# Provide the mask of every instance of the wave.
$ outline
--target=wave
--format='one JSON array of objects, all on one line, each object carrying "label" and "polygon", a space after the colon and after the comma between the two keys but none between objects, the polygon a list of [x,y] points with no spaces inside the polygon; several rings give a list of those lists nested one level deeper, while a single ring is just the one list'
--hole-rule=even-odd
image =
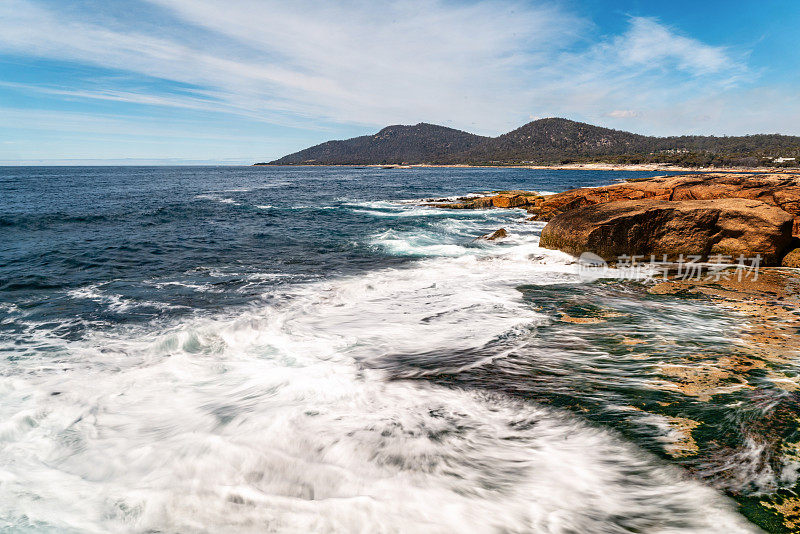
[{"label": "wave", "polygon": [[[117,294],[107,292],[101,289],[104,284],[93,284],[67,291],[67,297],[71,299],[85,299],[103,305],[107,311],[118,314],[123,314],[135,308],[153,308],[164,311],[183,307],[181,306],[160,302],[130,299]],[[187,284],[180,284],[200,291],[206,289],[200,286],[194,286]],[[159,287],[156,283],[152,285]]]},{"label": "wave", "polygon": [[[376,217],[400,218],[413,217],[458,218],[471,218],[482,217],[495,218],[510,215],[519,215],[521,211],[511,209],[507,210],[494,208],[462,210],[450,210],[421,205],[422,199],[403,201],[376,201],[346,202],[342,205],[349,208],[356,213],[360,213]],[[461,196],[452,198],[464,198]]]},{"label": "wave", "polygon": [[[133,531],[372,531],[743,532],[749,528],[724,498],[608,432],[584,424],[563,413],[500,396],[392,379],[393,369],[385,363],[398,354],[452,354],[500,342],[513,347],[520,335],[552,320],[523,301],[515,285],[580,282],[569,257],[538,248],[534,236],[514,233],[508,243],[482,245],[452,258],[433,253],[404,268],[387,268],[355,276],[274,289],[255,305],[209,317],[92,332],[79,341],[62,341],[58,358],[4,361],[0,386],[0,434],[7,461],[0,472],[0,516],[12,526],[82,532]],[[475,231],[480,222],[452,220],[434,230],[455,239]],[[109,306],[128,306],[94,286],[77,291],[75,297],[106,300]],[[419,229],[395,232],[394,239],[419,249]]]},{"label": "wave", "polygon": [[[505,256],[519,254],[523,262],[523,269],[530,265],[530,254],[544,255],[569,264],[573,261],[567,254],[538,248],[540,225],[527,222],[519,210],[455,210],[455,216],[441,217],[441,213],[449,214],[448,210],[414,206],[390,205],[381,207],[385,210],[374,214],[366,210],[352,210],[381,217],[392,217],[408,220],[409,224],[379,232],[371,237],[370,244],[381,248],[388,255],[425,257],[436,256],[458,257],[463,256],[492,256],[502,252]],[[505,228],[509,234],[507,238],[493,242],[475,239],[484,234],[490,233],[500,227]],[[521,249],[510,250],[515,246],[521,246]]]},{"label": "wave", "polygon": [[207,200],[217,202],[223,204],[240,205],[240,203],[231,198],[225,197],[221,197],[217,195],[213,194],[201,194],[193,196],[195,200]]}]

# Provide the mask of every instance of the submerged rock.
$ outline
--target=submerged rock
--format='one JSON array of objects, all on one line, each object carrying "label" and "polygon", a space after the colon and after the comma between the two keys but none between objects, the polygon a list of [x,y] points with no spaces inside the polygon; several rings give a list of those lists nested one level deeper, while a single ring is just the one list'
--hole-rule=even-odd
[{"label": "submerged rock", "polygon": [[490,234],[486,234],[477,238],[484,240],[494,240],[501,239],[507,237],[507,231],[503,228],[501,228]]},{"label": "submerged rock", "polygon": [[660,258],[665,254],[673,261],[681,255],[696,255],[706,259],[713,255],[731,256],[733,261],[741,255],[750,258],[760,254],[763,264],[777,264],[791,240],[793,217],[785,211],[757,200],[735,199],[691,200],[676,202],[651,200],[616,201],[582,207],[556,215],[542,230],[540,246],[579,255],[584,252],[592,252],[607,260],[614,260],[622,256],[642,255],[647,256],[653,254]]}]

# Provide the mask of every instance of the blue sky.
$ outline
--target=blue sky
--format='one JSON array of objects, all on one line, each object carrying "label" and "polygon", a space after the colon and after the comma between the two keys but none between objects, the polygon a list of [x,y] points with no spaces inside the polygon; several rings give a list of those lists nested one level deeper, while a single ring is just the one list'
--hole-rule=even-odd
[{"label": "blue sky", "polygon": [[248,163],[271,159],[323,141],[371,133],[386,125],[431,122],[495,136],[539,117],[558,116],[647,134],[664,135],[689,133],[727,135],[768,132],[800,134],[800,3],[793,0],[757,1],[641,1],[567,0],[555,2],[462,2],[432,1],[274,2],[265,0],[1,0],[0,5],[0,163]]}]

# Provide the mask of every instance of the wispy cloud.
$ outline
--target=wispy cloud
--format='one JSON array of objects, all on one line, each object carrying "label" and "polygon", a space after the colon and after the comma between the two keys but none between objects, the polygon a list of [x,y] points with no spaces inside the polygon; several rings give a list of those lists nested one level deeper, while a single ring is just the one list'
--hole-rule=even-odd
[{"label": "wispy cloud", "polygon": [[523,75],[553,51],[570,44],[587,23],[553,8],[503,2],[463,4],[407,0],[395,2],[292,3],[233,0],[221,11],[217,2],[206,0],[153,0],[188,21],[278,59],[298,72],[315,75],[314,84],[281,96],[299,111],[332,119],[374,124],[419,120],[479,123],[485,128],[495,128],[511,118],[513,100],[529,81]]},{"label": "wispy cloud", "polygon": [[191,84],[228,106],[268,120],[277,113],[289,113],[312,118],[370,124],[416,119],[444,122],[465,116],[470,123],[489,118],[486,129],[499,126],[491,117],[510,100],[525,82],[516,73],[525,68],[538,52],[574,38],[575,19],[551,9],[492,3],[463,6],[417,1],[365,4],[330,4],[232,1],[225,4],[207,1],[158,1],[164,7],[173,10],[181,19],[214,36],[212,48],[132,29],[125,32],[65,18],[24,0],[8,0],[0,5],[0,47],[13,52],[81,62]]},{"label": "wispy cloud", "polygon": [[639,112],[632,110],[614,110],[607,113],[606,116],[614,118],[630,118],[637,117],[641,114]]},{"label": "wispy cloud", "polygon": [[730,57],[726,48],[707,45],[698,40],[678,34],[653,19],[640,17],[632,17],[629,31],[622,36],[614,39],[611,46],[615,49],[622,65],[628,66],[663,67],[673,64],[675,68],[697,75],[709,74],[727,71],[734,72],[742,68]]},{"label": "wispy cloud", "polygon": [[[376,127],[391,123],[436,122],[487,134],[496,134],[527,121],[529,116],[565,116],[656,133],[675,133],[676,121],[665,117],[682,117],[682,132],[707,123],[688,111],[690,102],[731,102],[745,94],[756,75],[746,64],[744,51],[714,46],[682,33],[654,18],[628,17],[626,30],[616,35],[601,35],[591,21],[558,5],[497,0],[477,3],[456,3],[433,0],[314,2],[303,0],[291,3],[268,0],[146,0],[124,3],[125,16],[110,3],[104,18],[92,16],[89,7],[74,4],[70,10],[30,0],[0,1],[0,53],[73,62],[130,74],[152,82],[136,88],[116,86],[108,80],[76,79],[69,87],[26,81],[28,89],[60,98],[92,100],[201,111],[291,126],[325,123]],[[159,14],[159,23],[135,24],[137,9]],[[182,86],[179,92],[158,85],[158,79]],[[719,117],[714,123],[720,129],[737,122]]]},{"label": "wispy cloud", "polygon": [[[645,133],[685,133],[698,126],[698,122],[680,113],[684,102],[712,97],[725,99],[738,98],[736,90],[755,77],[741,57],[722,47],[716,47],[688,37],[651,18],[629,17],[627,30],[621,34],[600,39],[585,50],[560,54],[549,68],[539,70],[541,83],[532,90],[530,99],[546,109],[537,108],[537,114],[555,114],[578,115],[595,122],[610,122],[611,126],[624,127]],[[674,121],[662,121],[665,109],[684,119],[679,131],[674,129]],[[731,122],[716,124],[721,128],[730,128]]]}]

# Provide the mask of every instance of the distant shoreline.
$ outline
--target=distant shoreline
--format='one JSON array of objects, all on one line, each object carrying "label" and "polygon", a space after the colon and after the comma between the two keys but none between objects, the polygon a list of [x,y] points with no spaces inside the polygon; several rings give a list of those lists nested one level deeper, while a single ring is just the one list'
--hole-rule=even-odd
[{"label": "distant shoreline", "polygon": [[721,172],[734,173],[738,172],[773,173],[797,172],[798,168],[782,167],[689,167],[664,164],[620,164],[598,163],[584,163],[549,165],[500,165],[436,164],[416,164],[406,165],[384,164],[270,164],[256,163],[251,166],[276,167],[338,167],[383,168],[402,170],[417,168],[508,168],[544,170],[587,170],[610,171],[638,171],[655,172],[659,171],[672,172]]}]

